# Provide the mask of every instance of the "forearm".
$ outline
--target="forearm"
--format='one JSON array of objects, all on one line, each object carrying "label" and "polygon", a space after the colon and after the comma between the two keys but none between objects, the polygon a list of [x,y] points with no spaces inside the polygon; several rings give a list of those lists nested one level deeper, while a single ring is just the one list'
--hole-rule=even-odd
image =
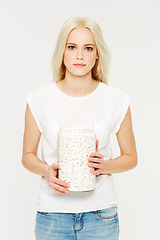
[{"label": "forearm", "polygon": [[23,166],[31,172],[39,175],[44,176],[46,177],[47,175],[48,169],[49,167],[50,166],[44,163],[33,153],[27,153],[25,154],[24,154],[22,158],[22,162]]},{"label": "forearm", "polygon": [[132,169],[136,167],[137,163],[137,158],[136,156],[126,155],[122,155],[118,157],[113,159],[107,160],[103,160],[105,161],[104,165],[104,169],[102,174],[111,174],[124,172]]}]

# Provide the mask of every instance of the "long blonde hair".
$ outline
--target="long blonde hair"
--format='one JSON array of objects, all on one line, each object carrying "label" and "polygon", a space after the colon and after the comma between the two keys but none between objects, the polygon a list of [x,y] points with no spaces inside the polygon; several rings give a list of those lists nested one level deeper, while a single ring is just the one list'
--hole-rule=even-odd
[{"label": "long blonde hair", "polygon": [[65,70],[66,68],[63,62],[63,56],[67,41],[69,35],[72,30],[78,27],[82,26],[88,28],[92,33],[93,37],[95,41],[98,54],[98,58],[93,68],[92,69],[92,78],[98,81],[108,84],[107,79],[107,78],[109,74],[109,67],[111,60],[110,54],[108,50],[107,46],[103,38],[102,32],[98,24],[94,21],[88,18],[84,17],[71,17],[65,21],[59,33],[54,53],[51,61],[51,65],[53,76],[53,81],[59,81],[65,78]]}]

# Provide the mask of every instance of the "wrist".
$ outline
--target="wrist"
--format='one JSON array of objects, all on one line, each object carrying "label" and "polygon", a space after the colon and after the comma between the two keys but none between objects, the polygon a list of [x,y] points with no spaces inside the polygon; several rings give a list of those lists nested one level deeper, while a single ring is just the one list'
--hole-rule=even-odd
[{"label": "wrist", "polygon": [[102,175],[103,174],[107,175],[108,173],[110,176],[111,173],[109,171],[109,164],[111,159],[107,159],[109,160],[104,160],[104,166],[102,171]]},{"label": "wrist", "polygon": [[50,165],[49,167],[49,165],[44,163],[43,170],[43,176],[47,178]]}]

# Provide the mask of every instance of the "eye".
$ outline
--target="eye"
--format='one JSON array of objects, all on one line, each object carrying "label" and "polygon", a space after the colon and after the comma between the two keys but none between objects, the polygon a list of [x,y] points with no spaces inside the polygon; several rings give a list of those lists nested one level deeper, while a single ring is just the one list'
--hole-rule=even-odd
[{"label": "eye", "polygon": [[91,47],[86,47],[87,49],[91,49],[89,51],[93,50],[93,48]]},{"label": "eye", "polygon": [[68,49],[72,49],[76,46],[70,46],[72,45],[68,46]]}]

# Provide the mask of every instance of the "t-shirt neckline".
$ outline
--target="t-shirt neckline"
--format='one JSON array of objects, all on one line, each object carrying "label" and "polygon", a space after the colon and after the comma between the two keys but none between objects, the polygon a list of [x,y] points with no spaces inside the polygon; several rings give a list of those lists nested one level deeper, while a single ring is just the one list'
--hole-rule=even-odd
[{"label": "t-shirt neckline", "polygon": [[54,80],[54,85],[57,92],[62,96],[69,99],[74,100],[83,100],[87,99],[96,94],[100,87],[101,82],[99,81],[98,85],[94,91],[89,94],[85,96],[80,97],[76,97],[70,96],[61,91],[57,86],[55,81]]}]

